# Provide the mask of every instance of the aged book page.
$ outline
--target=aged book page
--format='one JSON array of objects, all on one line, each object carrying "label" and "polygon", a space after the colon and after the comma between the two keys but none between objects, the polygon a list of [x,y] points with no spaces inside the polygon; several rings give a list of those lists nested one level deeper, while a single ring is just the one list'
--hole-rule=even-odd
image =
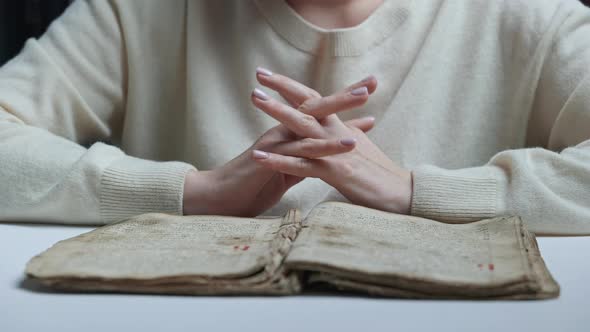
[{"label": "aged book page", "polygon": [[287,275],[282,268],[282,262],[298,232],[301,223],[298,211],[292,210],[283,218],[240,218],[209,216],[175,216],[159,214],[142,215],[123,222],[107,226],[68,240],[61,241],[45,252],[33,258],[26,267],[27,275],[47,285],[66,290],[81,290],[189,294],[289,294],[298,292],[301,288],[298,277],[294,274]]},{"label": "aged book page", "polygon": [[311,211],[298,238],[285,262],[286,268],[318,272],[311,275],[309,282],[324,282],[343,289],[367,292],[373,295],[424,298],[479,297],[538,298],[558,296],[559,289],[547,270],[534,243],[534,237],[523,229],[519,218],[499,218],[468,224],[452,225],[415,217],[397,215],[343,203],[329,202],[319,205]]}]

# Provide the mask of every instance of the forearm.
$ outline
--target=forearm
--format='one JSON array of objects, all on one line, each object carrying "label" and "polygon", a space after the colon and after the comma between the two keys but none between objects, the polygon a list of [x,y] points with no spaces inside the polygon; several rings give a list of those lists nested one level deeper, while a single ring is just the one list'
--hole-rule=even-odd
[{"label": "forearm", "polygon": [[45,130],[6,120],[6,114],[0,111],[0,179],[3,189],[0,193],[0,221],[11,222],[50,222],[80,224],[100,224],[114,222],[133,215],[150,212],[161,212],[175,214],[182,214],[182,189],[185,175],[193,166],[176,162],[162,163],[134,158],[126,155],[118,148],[100,143],[86,149],[76,143],[52,134]]},{"label": "forearm", "polygon": [[[413,214],[450,222],[465,222],[504,214],[520,215],[532,231],[539,233],[564,234],[590,234],[590,130],[590,74],[588,70],[590,62],[590,44],[587,37],[590,30],[590,16],[587,10],[574,1],[563,5],[568,12],[552,40],[553,44],[544,56],[544,65],[539,77],[525,84],[536,87],[528,119],[526,142],[533,145],[546,147],[504,151],[497,154],[485,166],[455,170],[448,170],[426,165],[419,166],[414,173]],[[521,111],[527,112],[526,104]]]},{"label": "forearm", "polygon": [[455,170],[447,170],[432,166],[424,165],[417,168],[414,173],[414,191],[412,205],[412,214],[447,222],[458,223],[466,222],[503,215],[520,215],[533,232],[545,234],[590,234],[590,199],[588,195],[590,188],[590,140],[577,146],[565,150],[560,153],[538,148],[506,151],[498,154],[486,166]]}]

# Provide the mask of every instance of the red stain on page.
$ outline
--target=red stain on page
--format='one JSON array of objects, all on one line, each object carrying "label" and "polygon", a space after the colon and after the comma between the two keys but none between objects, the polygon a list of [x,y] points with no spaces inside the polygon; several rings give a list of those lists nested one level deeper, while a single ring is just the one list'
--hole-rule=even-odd
[{"label": "red stain on page", "polygon": [[243,247],[242,251],[245,251],[249,250],[250,246],[247,245]]},{"label": "red stain on page", "polygon": [[233,248],[234,250],[238,250],[239,248],[238,244],[237,246],[236,244]]},{"label": "red stain on page", "polygon": [[236,245],[232,248],[236,251],[240,250],[243,251],[248,251],[250,248],[251,247],[247,245],[241,246]]},{"label": "red stain on page", "polygon": [[[492,263],[488,263],[490,264],[487,264],[487,269],[490,271],[494,271],[495,267],[496,266]],[[481,264],[477,264],[477,267],[481,270],[483,270],[485,265],[480,263]]]}]

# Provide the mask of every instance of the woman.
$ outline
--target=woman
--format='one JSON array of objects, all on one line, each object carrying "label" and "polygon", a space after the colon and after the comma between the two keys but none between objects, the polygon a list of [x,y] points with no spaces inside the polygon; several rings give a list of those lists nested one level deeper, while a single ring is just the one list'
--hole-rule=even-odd
[{"label": "woman", "polygon": [[322,200],[343,200],[383,210],[416,215],[448,222],[465,222],[506,214],[520,215],[535,233],[590,234],[590,38],[590,12],[577,2],[568,0],[527,1],[355,0],[157,1],[144,1],[78,1],[37,41],[29,41],[21,54],[0,70],[0,182],[0,219],[7,221],[39,220],[72,223],[107,223],[145,212],[236,215],[279,214],[294,206],[306,212]]}]

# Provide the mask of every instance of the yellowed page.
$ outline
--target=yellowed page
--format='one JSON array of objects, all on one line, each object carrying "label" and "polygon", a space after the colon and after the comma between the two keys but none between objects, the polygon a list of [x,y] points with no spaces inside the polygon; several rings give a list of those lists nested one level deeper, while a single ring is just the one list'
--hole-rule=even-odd
[{"label": "yellowed page", "polygon": [[483,296],[492,294],[499,295],[506,293],[534,292],[540,288],[539,279],[533,270],[522,238],[521,223],[518,218],[499,218],[468,224],[452,225],[415,217],[398,215],[338,202],[328,202],[319,205],[311,211],[298,238],[286,260],[287,268],[324,272],[321,279],[338,278],[358,281],[367,284],[395,287],[408,292]]},{"label": "yellowed page", "polygon": [[200,290],[191,293],[223,293],[224,288],[236,292],[244,291],[245,286],[269,282],[275,278],[298,230],[300,222],[296,211],[291,211],[287,216],[279,218],[241,218],[206,216],[175,216],[159,214],[142,215],[120,223],[100,228],[69,240],[61,241],[45,252],[29,261],[27,275],[50,284],[58,284],[66,288],[77,283],[80,289],[132,291],[137,288],[142,291],[174,289],[175,293],[190,292],[190,288]]}]

